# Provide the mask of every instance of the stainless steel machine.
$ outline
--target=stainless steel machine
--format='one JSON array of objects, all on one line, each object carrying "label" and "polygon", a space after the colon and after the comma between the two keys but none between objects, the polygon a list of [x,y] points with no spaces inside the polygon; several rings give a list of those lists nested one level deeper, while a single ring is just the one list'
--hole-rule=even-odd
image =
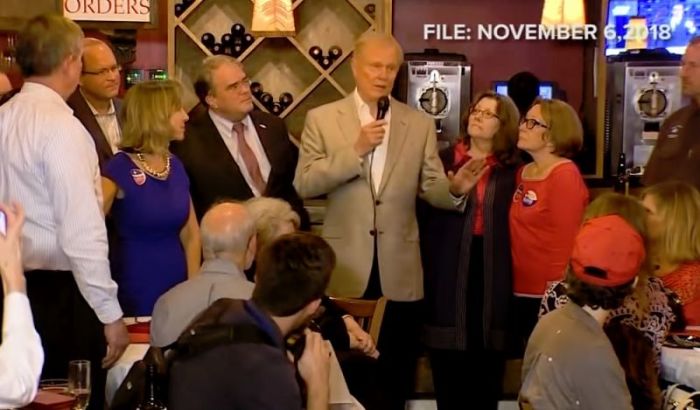
[{"label": "stainless steel machine", "polygon": [[617,177],[624,172],[629,175],[642,176],[645,166],[654,148],[662,122],[672,113],[687,103],[682,96],[680,76],[680,56],[668,53],[664,50],[636,50],[608,58],[608,77],[605,125],[605,150],[606,156],[605,169],[607,175]]},{"label": "stainless steel machine", "polygon": [[409,53],[405,55],[405,61],[398,75],[394,92],[394,97],[412,107],[424,112],[435,120],[438,142],[441,148],[449,144],[460,136],[461,120],[463,114],[469,105],[471,93],[471,68],[464,55],[447,53],[441,53],[433,49],[428,49],[423,53]]}]

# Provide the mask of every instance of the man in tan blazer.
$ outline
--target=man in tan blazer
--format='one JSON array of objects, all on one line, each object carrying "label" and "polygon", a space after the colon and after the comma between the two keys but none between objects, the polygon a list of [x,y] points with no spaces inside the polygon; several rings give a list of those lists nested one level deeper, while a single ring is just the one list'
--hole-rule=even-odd
[{"label": "man in tan blazer", "polygon": [[326,213],[322,236],[330,243],[337,255],[337,265],[331,277],[328,293],[335,296],[374,298],[384,295],[390,300],[386,310],[378,348],[389,372],[383,379],[394,384],[383,387],[391,396],[386,408],[403,408],[414,373],[420,317],[420,301],[423,296],[423,277],[418,240],[418,228],[415,212],[416,194],[439,208],[461,210],[465,196],[485,171],[484,161],[469,161],[454,175],[445,175],[437,153],[437,140],[433,121],[425,115],[393,99],[384,119],[377,120],[377,101],[390,93],[403,57],[402,49],[392,36],[379,33],[365,33],[355,45],[352,69],[357,89],[345,98],[309,111],[301,139],[300,157],[297,167],[294,185],[301,196],[305,198],[327,195]]}]

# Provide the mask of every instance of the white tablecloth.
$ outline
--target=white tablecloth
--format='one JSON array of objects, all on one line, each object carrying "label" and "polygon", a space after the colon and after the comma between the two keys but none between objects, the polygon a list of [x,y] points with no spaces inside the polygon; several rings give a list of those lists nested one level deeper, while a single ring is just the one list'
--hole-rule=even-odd
[{"label": "white tablecloth", "polygon": [[[124,379],[135,362],[142,359],[150,346],[147,344],[130,344],[116,364],[108,371],[106,383],[106,389],[105,393],[107,402],[111,404],[113,397]],[[343,375],[337,358],[332,348],[331,349],[332,355],[330,371],[330,408],[334,410],[364,410],[364,408],[350,393]]]},{"label": "white tablecloth", "polygon": [[106,380],[105,393],[107,402],[111,404],[113,397],[134,363],[143,358],[149,347],[149,344],[130,344],[127,347],[123,355],[112,368],[108,371]]},{"label": "white tablecloth", "polygon": [[692,349],[682,349],[676,348],[662,347],[662,370],[661,374],[662,378],[670,382],[683,384],[700,391],[700,351]]}]

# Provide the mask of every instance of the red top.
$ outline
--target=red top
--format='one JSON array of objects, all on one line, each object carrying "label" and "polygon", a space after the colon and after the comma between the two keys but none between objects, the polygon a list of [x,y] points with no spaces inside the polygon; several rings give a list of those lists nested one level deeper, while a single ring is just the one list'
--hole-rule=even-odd
[{"label": "red top", "polygon": [[665,286],[676,293],[681,300],[686,321],[688,326],[696,326],[700,325],[700,261],[684,263],[675,270],[661,277]]},{"label": "red top", "polygon": [[569,160],[557,163],[543,179],[523,179],[522,174],[525,166],[518,171],[516,183],[517,188],[511,206],[509,219],[513,265],[513,289],[516,294],[528,296],[543,296],[548,282],[562,280],[572,251],[574,239],[582,220],[584,210],[588,202],[588,190],[576,165]]},{"label": "red top", "polygon": [[[476,202],[475,217],[473,227],[473,235],[483,235],[484,224],[483,215],[483,202],[488,181],[491,171],[491,167],[497,164],[497,161],[493,155],[489,155],[486,159],[486,163],[489,167],[489,168],[476,184]],[[472,158],[468,154],[469,147],[462,140],[455,145],[455,150],[453,171],[455,171],[465,163]]]}]

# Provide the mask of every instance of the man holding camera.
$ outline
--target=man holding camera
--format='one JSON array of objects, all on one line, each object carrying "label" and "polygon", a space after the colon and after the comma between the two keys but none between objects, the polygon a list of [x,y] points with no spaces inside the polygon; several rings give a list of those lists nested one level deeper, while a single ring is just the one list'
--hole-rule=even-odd
[{"label": "man holding camera", "polygon": [[[257,261],[256,284],[251,301],[220,299],[200,314],[186,330],[181,338],[196,334],[200,330],[219,325],[233,325],[233,340],[211,347],[194,355],[175,360],[170,372],[169,401],[171,410],[212,408],[261,409],[293,409],[328,410],[330,353],[327,343],[322,340],[320,333],[312,332],[305,328],[319,307],[335,263],[335,253],[322,238],[306,233],[292,233],[280,237],[263,249]],[[303,329],[303,349],[293,362],[286,351],[285,339]],[[257,340],[234,340],[240,334],[257,335]],[[303,389],[298,385],[296,371],[304,383]]]}]

